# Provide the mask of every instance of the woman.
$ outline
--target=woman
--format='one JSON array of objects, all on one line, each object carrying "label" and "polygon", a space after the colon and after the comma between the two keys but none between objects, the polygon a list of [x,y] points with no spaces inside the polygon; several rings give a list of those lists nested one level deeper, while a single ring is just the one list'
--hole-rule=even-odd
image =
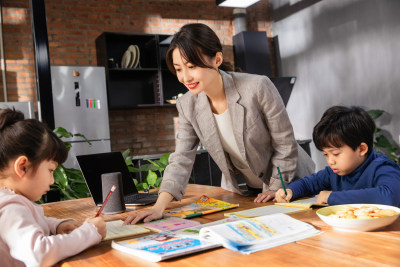
[{"label": "woman", "polygon": [[[307,165],[302,164],[303,170],[295,174],[298,158],[298,147],[294,138],[293,130],[280,95],[270,80],[265,76],[231,72],[227,64],[223,60],[222,46],[218,37],[207,25],[197,23],[184,25],[174,36],[166,55],[168,68],[190,91],[177,100],[176,106],[179,112],[179,117],[176,149],[169,159],[169,164],[165,171],[158,200],[152,208],[129,216],[125,222],[134,224],[141,220],[145,222],[161,218],[163,212],[171,200],[181,200],[188,183],[199,142],[205,147],[222,172],[221,188],[240,194],[248,194],[252,192],[260,192],[254,202],[266,202],[274,198],[275,191],[282,187],[277,169],[278,165],[287,184],[295,177],[303,177],[315,171],[313,163],[303,150],[299,150],[299,154],[309,160]],[[237,182],[238,175],[245,180],[249,190],[245,191],[240,189]]]}]

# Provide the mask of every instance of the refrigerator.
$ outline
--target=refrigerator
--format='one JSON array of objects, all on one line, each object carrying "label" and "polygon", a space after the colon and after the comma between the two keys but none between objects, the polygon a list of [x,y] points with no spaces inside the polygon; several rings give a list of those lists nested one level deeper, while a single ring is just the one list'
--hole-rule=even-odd
[{"label": "refrigerator", "polygon": [[71,142],[71,148],[69,152],[67,161],[63,165],[66,167],[80,169],[76,159],[77,155],[111,152],[109,123],[105,71],[104,67],[84,66],[51,66],[52,89],[54,110],[55,127],[62,127],[73,134],[81,133],[91,142],[91,146],[81,137],[63,138],[63,141]]}]

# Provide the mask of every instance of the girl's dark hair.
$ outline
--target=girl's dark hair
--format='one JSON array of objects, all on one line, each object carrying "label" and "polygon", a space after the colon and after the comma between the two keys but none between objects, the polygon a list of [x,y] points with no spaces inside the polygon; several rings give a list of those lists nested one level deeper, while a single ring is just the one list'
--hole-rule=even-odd
[{"label": "girl's dark hair", "polygon": [[68,154],[67,148],[61,140],[44,124],[34,119],[24,119],[23,113],[14,109],[4,109],[0,111],[0,171],[3,171],[8,165],[10,160],[15,159],[20,156],[25,155],[32,165],[33,171],[35,172],[42,161],[47,160],[53,160],[59,164],[63,163],[66,159]]},{"label": "girl's dark hair", "polygon": [[375,129],[375,124],[373,120],[366,111],[359,107],[354,107],[334,106],[325,111],[321,119],[314,128],[313,133],[313,140],[317,148],[322,151],[324,148],[331,147],[340,147],[346,144],[354,150],[363,142],[367,144],[369,149],[367,155],[371,153],[373,146],[373,137]]},{"label": "girl's dark hair", "polygon": [[[169,69],[172,73],[176,75],[176,72],[173,63],[172,54],[175,49],[178,48],[183,58],[184,59],[194,65],[203,68],[213,68],[204,60],[203,56],[207,56],[211,58],[215,57],[217,52],[223,52],[221,43],[218,37],[212,29],[205,24],[197,23],[186,24],[174,35],[166,54],[166,62]],[[230,63],[224,61],[219,68],[225,71],[232,71],[232,67]]]}]

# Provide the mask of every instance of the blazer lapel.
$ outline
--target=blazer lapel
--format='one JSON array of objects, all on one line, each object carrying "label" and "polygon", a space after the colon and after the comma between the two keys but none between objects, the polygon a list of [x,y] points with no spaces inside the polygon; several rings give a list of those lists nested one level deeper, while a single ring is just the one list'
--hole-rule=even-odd
[{"label": "blazer lapel", "polygon": [[217,164],[222,167],[223,166],[228,170],[225,156],[217,128],[217,126],[214,118],[212,112],[207,96],[202,91],[198,96],[195,108],[195,115],[198,126],[205,142],[206,148]]},{"label": "blazer lapel", "polygon": [[221,71],[221,73],[223,80],[227,103],[230,114],[232,126],[236,142],[243,159],[247,161],[246,156],[244,142],[244,108],[240,103],[239,105],[240,96],[233,81],[232,77],[225,72]]}]

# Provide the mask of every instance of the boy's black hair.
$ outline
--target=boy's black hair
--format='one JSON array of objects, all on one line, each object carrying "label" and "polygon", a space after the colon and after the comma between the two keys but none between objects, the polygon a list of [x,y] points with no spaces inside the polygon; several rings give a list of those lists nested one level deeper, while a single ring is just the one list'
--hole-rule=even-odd
[{"label": "boy's black hair", "polygon": [[334,106],[326,110],[321,119],[314,128],[313,133],[313,140],[317,148],[321,151],[325,148],[330,147],[340,147],[346,144],[354,150],[363,142],[368,145],[368,151],[367,156],[371,153],[373,146],[373,137],[375,129],[375,124],[373,120],[366,111],[359,107]]}]

